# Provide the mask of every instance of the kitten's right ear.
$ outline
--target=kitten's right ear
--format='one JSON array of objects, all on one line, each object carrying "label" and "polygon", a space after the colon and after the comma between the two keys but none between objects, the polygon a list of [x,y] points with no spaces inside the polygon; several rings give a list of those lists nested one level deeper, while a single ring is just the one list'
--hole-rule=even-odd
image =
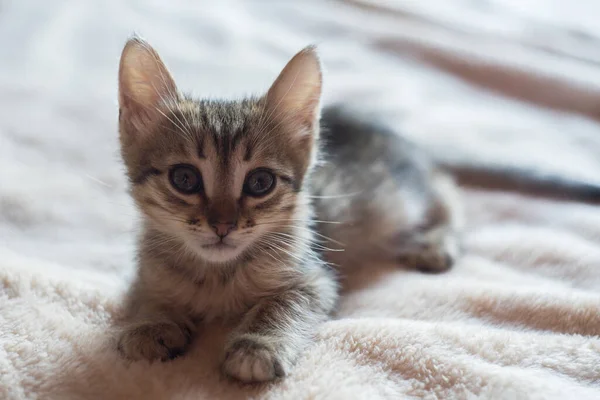
[{"label": "kitten's right ear", "polygon": [[140,38],[135,37],[128,40],[122,52],[119,69],[119,102],[120,118],[128,118],[136,127],[143,129],[143,125],[153,120],[165,112],[161,109],[166,103],[177,101],[179,95],[174,81],[158,54],[149,44]]}]

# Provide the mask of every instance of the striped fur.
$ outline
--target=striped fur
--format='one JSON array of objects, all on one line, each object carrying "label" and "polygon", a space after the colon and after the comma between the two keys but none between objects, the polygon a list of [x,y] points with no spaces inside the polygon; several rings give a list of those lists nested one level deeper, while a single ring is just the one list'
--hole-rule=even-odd
[{"label": "striped fur", "polygon": [[[321,70],[314,48],[304,49],[291,60],[265,96],[235,101],[199,101],[181,95],[157,53],[141,39],[131,39],[124,48],[120,70],[120,136],[123,157],[131,183],[132,195],[145,219],[138,249],[138,273],[129,293],[119,343],[120,350],[129,359],[169,359],[184,353],[201,322],[217,319],[241,320],[227,341],[222,360],[223,373],[245,382],[267,381],[287,374],[302,350],[310,343],[314,330],[333,311],[338,295],[336,279],[328,263],[347,267],[364,263],[375,255],[427,269],[442,270],[449,267],[458,251],[455,215],[448,200],[452,185],[413,148],[398,137],[332,109],[320,116]],[[202,173],[203,189],[183,195],[168,181],[172,167],[183,164],[192,166]],[[257,168],[268,168],[275,175],[275,188],[262,198],[244,194],[245,178]],[[234,221],[232,231],[220,240],[211,227],[211,221]],[[316,163],[320,142],[324,153],[324,163]]]}]

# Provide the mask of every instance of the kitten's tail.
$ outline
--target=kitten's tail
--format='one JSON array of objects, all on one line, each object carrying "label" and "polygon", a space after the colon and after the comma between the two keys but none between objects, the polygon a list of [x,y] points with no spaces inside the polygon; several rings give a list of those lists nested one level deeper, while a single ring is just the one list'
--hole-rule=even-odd
[{"label": "kitten's tail", "polygon": [[565,200],[572,200],[600,204],[600,182],[595,182],[582,179],[569,178],[525,168],[500,166],[471,163],[451,162],[440,162],[439,165],[454,176],[458,183],[465,186],[484,188],[490,190],[516,191],[527,194],[548,197]]}]

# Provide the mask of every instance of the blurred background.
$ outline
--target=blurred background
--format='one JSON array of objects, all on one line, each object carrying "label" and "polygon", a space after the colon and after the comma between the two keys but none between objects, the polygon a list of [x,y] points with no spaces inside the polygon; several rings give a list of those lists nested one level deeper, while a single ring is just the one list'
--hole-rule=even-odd
[{"label": "blurred background", "polygon": [[99,284],[130,273],[135,212],[126,193],[126,183],[118,152],[117,129],[117,65],[123,43],[134,31],[146,39],[159,51],[182,90],[200,97],[237,97],[266,90],[290,56],[311,42],[319,46],[325,68],[325,102],[345,101],[377,114],[441,158],[465,159],[520,166],[600,182],[600,1],[529,0],[478,0],[214,1],[52,0],[5,0],[0,3],[0,253],[6,262],[74,276]]}]

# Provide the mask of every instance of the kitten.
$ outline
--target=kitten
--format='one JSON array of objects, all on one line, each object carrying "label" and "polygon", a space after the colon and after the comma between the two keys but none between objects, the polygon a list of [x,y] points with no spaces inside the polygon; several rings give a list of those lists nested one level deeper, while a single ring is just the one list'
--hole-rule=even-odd
[{"label": "kitten", "polygon": [[240,321],[228,338],[222,353],[222,372],[243,382],[267,381],[286,375],[313,335],[317,326],[327,319],[337,303],[338,287],[332,265],[347,268],[381,260],[433,271],[447,270],[459,253],[458,237],[459,221],[452,181],[438,170],[418,150],[393,133],[364,122],[338,108],[325,109],[321,115],[320,102],[322,82],[320,63],[314,48],[308,47],[293,57],[264,96],[236,101],[194,100],[181,94],[157,53],[141,39],[132,38],[122,52],[119,74],[119,125],[122,154],[131,183],[131,193],[144,218],[138,250],[138,273],[127,297],[125,321],[119,339],[119,350],[131,360],[167,360],[184,353],[201,322],[219,319]]}]

